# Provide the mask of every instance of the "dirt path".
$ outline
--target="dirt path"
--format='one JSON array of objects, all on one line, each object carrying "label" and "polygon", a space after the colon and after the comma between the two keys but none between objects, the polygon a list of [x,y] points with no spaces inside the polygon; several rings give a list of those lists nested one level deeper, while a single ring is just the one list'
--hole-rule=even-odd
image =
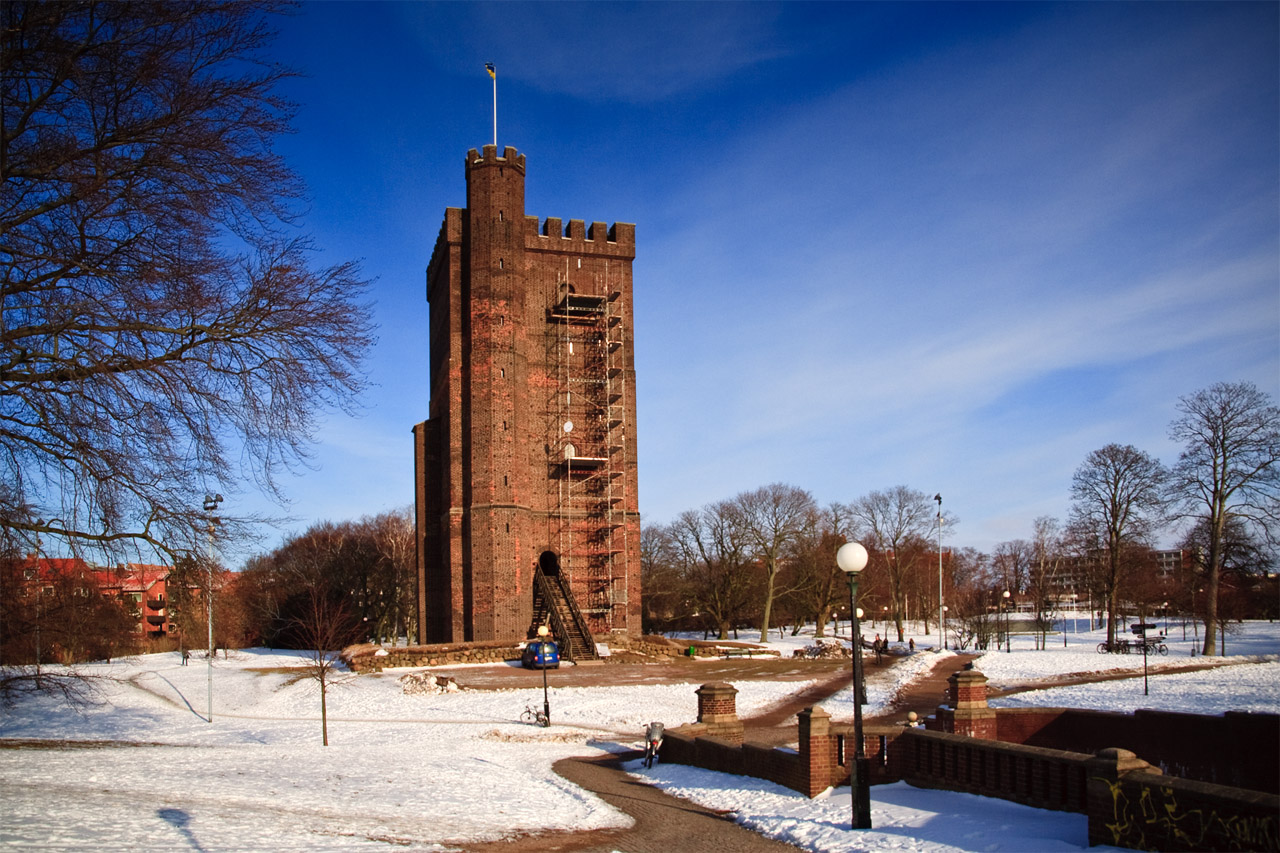
[{"label": "dirt path", "polygon": [[[988,699],[1055,687],[1129,679],[1141,679],[1144,673],[1139,669],[1126,669],[1101,672],[1073,673],[1041,679],[1028,683],[1012,685],[1003,689],[988,688]],[[1227,666],[1242,666],[1256,661],[1238,661],[1230,662],[1215,662],[1179,664],[1162,664],[1150,667],[1148,675],[1152,677],[1163,675],[1202,671]]]},{"label": "dirt path", "polygon": [[639,752],[593,759],[571,758],[555,762],[554,770],[568,781],[594,793],[635,820],[630,829],[556,833],[467,846],[466,853],[548,853],[566,851],[585,853],[670,853],[695,849],[701,853],[796,853],[800,848],[766,838],[733,822],[733,817],[671,796],[626,774],[621,768],[622,761],[640,756]]},{"label": "dirt path", "polygon": [[[754,744],[779,746],[796,744],[798,736],[798,725],[793,717],[805,708],[819,703],[849,685],[851,676],[846,662],[844,671],[827,677],[764,714],[743,719],[746,740]],[[884,724],[898,724],[906,721],[908,712],[915,710],[921,717],[933,713],[941,702],[950,675],[976,657],[976,655],[955,655],[941,659],[929,674],[915,680],[895,697],[889,707],[881,713],[866,718],[867,723]],[[864,675],[890,669],[902,658],[885,658],[882,665],[874,665],[874,659],[868,658],[864,663]]]}]

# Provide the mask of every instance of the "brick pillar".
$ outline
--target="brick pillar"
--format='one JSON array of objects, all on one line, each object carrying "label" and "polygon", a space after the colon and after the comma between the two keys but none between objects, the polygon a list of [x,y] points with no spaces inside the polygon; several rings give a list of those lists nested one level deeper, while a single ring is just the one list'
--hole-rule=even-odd
[{"label": "brick pillar", "polygon": [[810,706],[799,713],[799,747],[801,771],[805,776],[800,781],[802,792],[811,799],[833,785],[834,771],[836,767],[835,758],[834,737],[830,731],[830,714],[820,707]]},{"label": "brick pillar", "polygon": [[987,677],[977,670],[965,669],[953,673],[949,679],[949,703],[952,712],[944,718],[944,731],[975,738],[997,740],[996,712],[988,707],[986,696]]},{"label": "brick pillar", "polygon": [[1164,774],[1159,768],[1153,767],[1130,751],[1118,748],[1109,748],[1098,751],[1086,764],[1087,772],[1086,788],[1089,844],[1093,846],[1104,844],[1119,846],[1130,846],[1126,832],[1133,820],[1133,806],[1121,789],[1121,780],[1130,773]]},{"label": "brick pillar", "polygon": [[698,698],[698,722],[705,725],[710,736],[740,744],[744,741],[744,728],[736,713],[736,688],[726,682],[705,683],[696,691]]}]

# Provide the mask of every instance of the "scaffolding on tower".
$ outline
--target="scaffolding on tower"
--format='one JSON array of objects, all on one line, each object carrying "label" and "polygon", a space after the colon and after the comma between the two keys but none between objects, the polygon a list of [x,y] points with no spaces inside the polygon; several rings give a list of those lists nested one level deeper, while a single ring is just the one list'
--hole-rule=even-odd
[{"label": "scaffolding on tower", "polygon": [[628,503],[626,467],[628,426],[626,415],[625,322],[620,291],[609,289],[607,269],[602,281],[585,294],[567,281],[561,283],[547,317],[554,328],[547,340],[555,348],[556,384],[553,393],[551,437],[547,444],[551,492],[551,540],[560,553],[562,569],[594,634],[626,625],[628,564],[626,509]]}]

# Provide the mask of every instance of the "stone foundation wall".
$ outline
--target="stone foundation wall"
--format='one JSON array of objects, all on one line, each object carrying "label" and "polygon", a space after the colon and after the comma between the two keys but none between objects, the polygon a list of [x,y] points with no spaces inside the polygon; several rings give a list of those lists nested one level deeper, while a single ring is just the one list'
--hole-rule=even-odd
[{"label": "stone foundation wall", "polygon": [[484,643],[442,644],[391,648],[387,649],[371,644],[365,644],[349,647],[342,652],[341,657],[354,673],[378,672],[388,668],[443,666],[474,663],[496,663],[521,660],[522,647],[503,642]]}]

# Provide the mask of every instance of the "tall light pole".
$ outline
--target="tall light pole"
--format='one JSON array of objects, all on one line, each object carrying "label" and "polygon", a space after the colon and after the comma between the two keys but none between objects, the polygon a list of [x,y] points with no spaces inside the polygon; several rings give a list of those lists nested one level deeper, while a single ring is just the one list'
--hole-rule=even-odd
[{"label": "tall light pole", "polygon": [[549,651],[547,644],[547,639],[550,632],[547,625],[540,625],[537,630],[540,646],[539,650],[542,663],[542,671],[544,686],[544,727],[550,727],[550,720],[549,701],[547,679],[547,658]]},{"label": "tall light pole", "polygon": [[[44,582],[41,573],[42,547],[44,543],[38,530],[35,537],[36,561],[34,573],[36,584],[36,593],[35,650],[36,680],[38,686],[41,675],[41,604],[43,596]],[[65,524],[61,518],[52,518],[46,522],[40,519],[35,522],[37,526],[46,529],[51,529],[56,522],[60,528]]]},{"label": "tall light pole", "polygon": [[1004,613],[1006,653],[1011,653],[1011,640],[1010,633],[1009,612],[1010,600],[1011,594],[1009,590],[1005,590],[1002,595]]},{"label": "tall light pole", "polygon": [[207,671],[207,722],[212,723],[213,695],[213,666],[214,650],[213,627],[213,596],[214,528],[218,506],[223,500],[223,495],[205,495],[203,507],[209,515],[208,521],[207,576],[208,583],[206,592],[208,640]]},{"label": "tall light pole", "polygon": [[945,609],[943,595],[943,569],[942,546],[942,520],[941,511],[942,499],[940,493],[934,495],[938,505],[937,518],[938,556],[938,581],[939,597],[938,601],[939,611],[938,619],[940,630],[943,634],[944,650],[946,647],[945,630],[941,629],[943,622]]},{"label": "tall light pole", "polygon": [[849,582],[851,607],[851,632],[853,660],[853,685],[855,750],[851,779],[851,789],[853,805],[853,816],[852,829],[868,829],[872,828],[869,789],[869,767],[865,753],[862,723],[862,651],[858,612],[856,604],[859,573],[867,566],[868,553],[860,543],[851,542],[840,547],[835,557],[839,568],[846,573]]}]

